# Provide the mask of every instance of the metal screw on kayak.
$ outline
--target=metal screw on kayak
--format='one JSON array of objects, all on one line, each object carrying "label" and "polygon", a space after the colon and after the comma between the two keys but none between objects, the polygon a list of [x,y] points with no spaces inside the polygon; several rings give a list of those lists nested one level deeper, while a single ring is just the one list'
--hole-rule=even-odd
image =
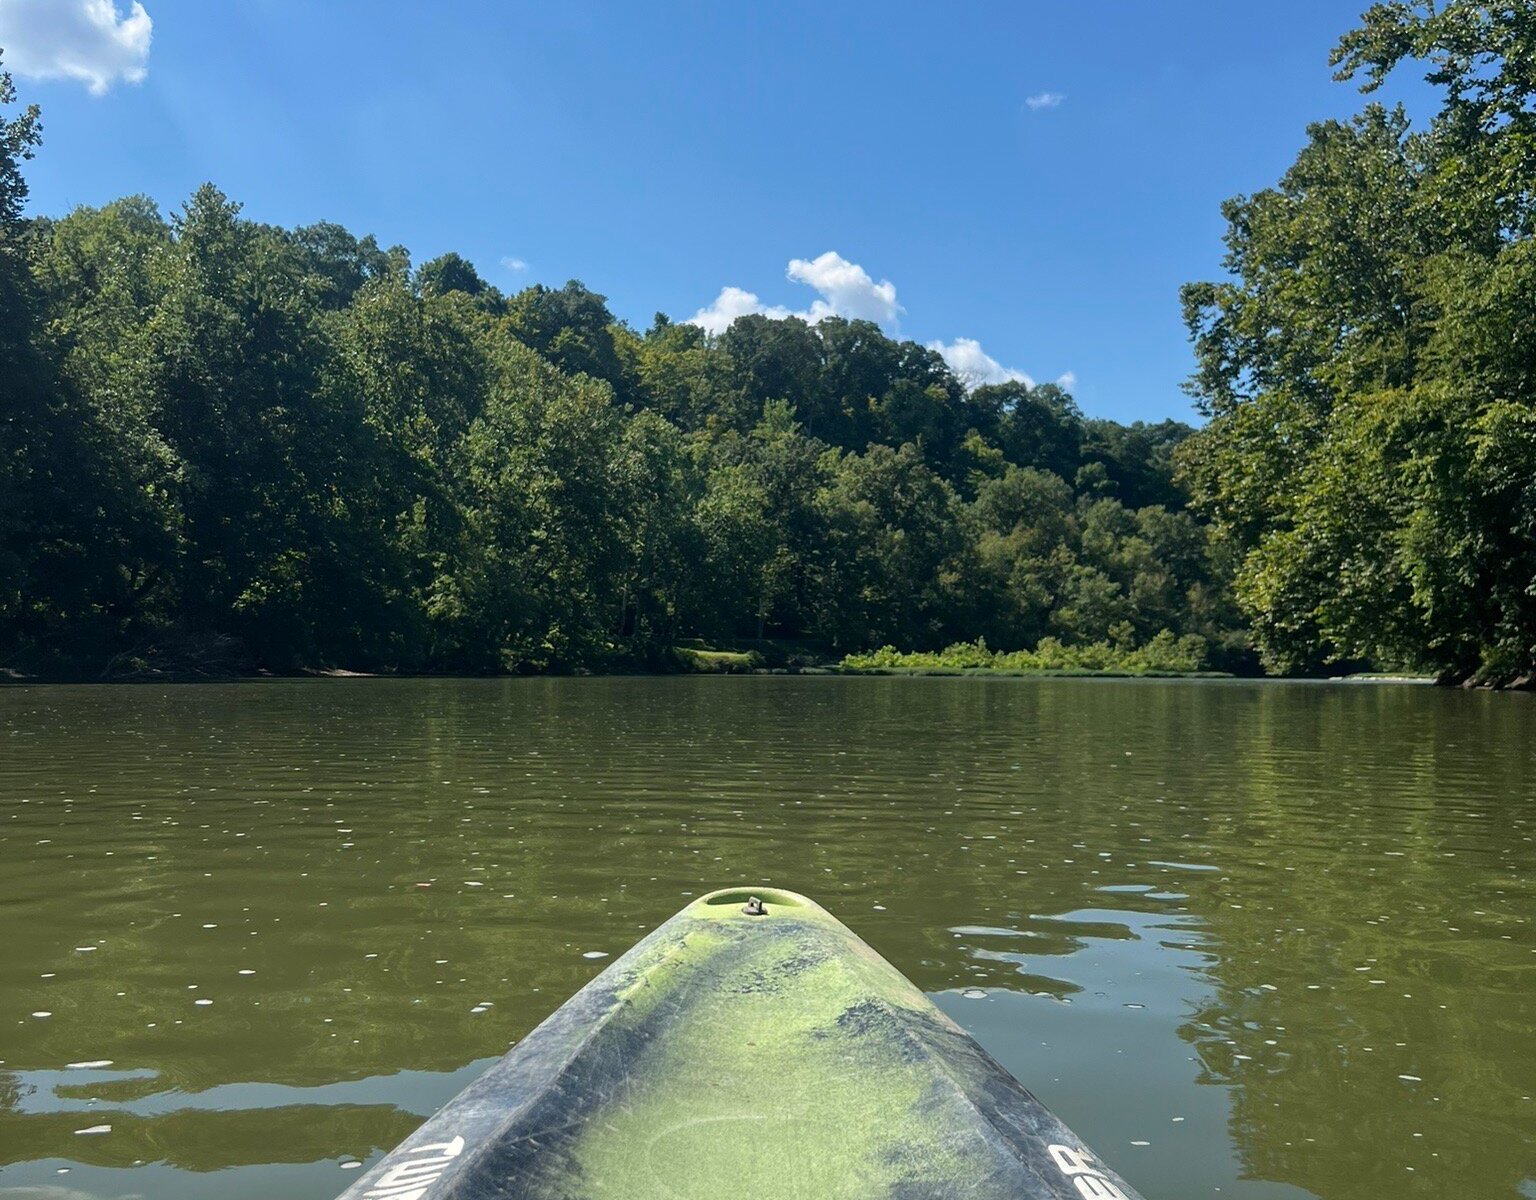
[{"label": "metal screw on kayak", "polygon": [[766,915],[766,910],[762,901],[757,897],[754,896],[749,898],[742,910],[746,915],[759,916]]}]

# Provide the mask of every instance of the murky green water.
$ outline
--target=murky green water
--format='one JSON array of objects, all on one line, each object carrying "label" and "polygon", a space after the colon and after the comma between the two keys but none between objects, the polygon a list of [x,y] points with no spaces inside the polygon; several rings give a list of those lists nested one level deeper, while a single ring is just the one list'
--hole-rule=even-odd
[{"label": "murky green water", "polygon": [[1536,699],[1385,686],[925,679],[709,678],[473,681],[280,681],[225,686],[0,689],[0,1199],[330,1200],[367,1160],[398,1140],[644,931],[714,885],[768,880],[815,895],[903,970],[1153,1200],[1536,1196]]}]

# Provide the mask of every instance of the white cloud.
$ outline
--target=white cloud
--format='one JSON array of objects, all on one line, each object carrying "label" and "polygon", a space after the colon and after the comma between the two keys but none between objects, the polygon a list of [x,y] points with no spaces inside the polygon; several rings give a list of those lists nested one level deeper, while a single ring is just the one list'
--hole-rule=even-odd
[{"label": "white cloud", "polygon": [[102,95],[118,80],[136,84],[144,79],[154,23],[141,4],[134,0],[125,16],[119,16],[114,0],[0,0],[0,47],[4,47],[6,65],[22,76],[40,79],[68,78],[84,82],[93,95]]},{"label": "white cloud", "polygon": [[978,340],[961,337],[947,343],[936,341],[928,342],[928,348],[939,353],[961,381],[968,387],[1015,381],[1024,383],[1028,387],[1034,387],[1034,380],[1023,371],[1006,367],[983,350]]},{"label": "white cloud", "polygon": [[529,265],[526,261],[519,257],[511,256],[503,256],[500,261],[502,266],[508,270],[514,272],[519,273],[527,270]]},{"label": "white cloud", "polygon": [[813,259],[791,259],[786,271],[787,279],[813,287],[820,295],[806,310],[795,311],[783,306],[766,306],[756,294],[735,286],[726,286],[711,305],[698,311],[690,320],[712,334],[723,332],[740,315],[759,314],[775,319],[796,316],[813,323],[832,316],[871,320],[887,327],[894,326],[904,308],[897,302],[895,285],[888,280],[875,281],[860,265],[850,262],[834,251],[828,251]]},{"label": "white cloud", "polygon": [[[887,280],[876,281],[864,268],[831,250],[809,260],[796,258],[788,263],[786,278],[813,287],[820,295],[807,309],[797,311],[781,305],[766,305],[757,294],[737,286],[725,286],[710,305],[699,310],[689,321],[712,335],[723,333],[739,317],[755,313],[775,320],[794,316],[813,323],[832,316],[871,320],[892,332],[905,309],[898,303],[895,284]],[[1023,371],[1007,367],[985,352],[976,339],[961,337],[949,342],[929,341],[928,348],[940,354],[967,388],[1016,380],[1033,388],[1034,380]],[[1069,371],[1055,381],[1067,390],[1076,383],[1076,375]]]},{"label": "white cloud", "polygon": [[723,287],[717,298],[710,306],[701,309],[687,322],[700,326],[712,335],[724,332],[737,317],[752,314],[760,314],[776,319],[781,319],[791,315],[790,310],[781,306],[764,306],[756,294],[734,286]]},{"label": "white cloud", "polygon": [[1058,108],[1066,98],[1064,94],[1055,92],[1045,91],[1026,98],[1025,103],[1030,110],[1037,111]]},{"label": "white cloud", "polygon": [[1068,370],[1058,377],[1055,382],[1057,386],[1066,391],[1070,391],[1076,386],[1078,379],[1074,371]]},{"label": "white cloud", "polygon": [[897,302],[895,285],[887,280],[876,281],[859,265],[848,261],[832,250],[812,260],[791,259],[786,274],[789,280],[807,284],[820,292],[822,297],[811,305],[809,320],[816,321],[828,315],[870,320],[883,325],[893,325],[904,310]]}]

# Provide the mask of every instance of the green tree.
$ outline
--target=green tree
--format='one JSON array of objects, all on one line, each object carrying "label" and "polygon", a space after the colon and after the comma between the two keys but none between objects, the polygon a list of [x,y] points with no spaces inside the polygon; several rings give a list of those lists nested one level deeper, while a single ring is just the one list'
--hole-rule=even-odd
[{"label": "green tree", "polygon": [[642,412],[625,423],[614,470],[620,493],[617,511],[625,547],[615,636],[626,640],[637,655],[660,662],[679,638],[697,626],[702,592],[709,582],[696,570],[706,546],[696,518],[703,487],[697,462],[682,431],[656,413]]},{"label": "green tree", "polygon": [[[151,489],[144,461],[155,456],[131,420],[123,420],[91,395],[88,380],[77,380],[58,363],[72,339],[52,321],[48,296],[30,269],[29,258],[40,242],[47,246],[49,229],[31,227],[19,217],[27,192],[21,164],[31,158],[40,140],[39,111],[32,105],[13,116],[0,115],[0,662],[102,662],[132,630],[135,611],[157,578],[157,553],[163,552],[163,505]],[[0,110],[14,104],[16,97],[9,74],[0,69]]]},{"label": "green tree", "polygon": [[737,386],[734,364],[725,348],[709,345],[704,330],[692,324],[674,324],[660,313],[652,327],[633,347],[633,373],[641,402],[686,430],[705,430],[717,436],[728,430],[748,432],[760,417],[760,409],[755,411]]},{"label": "green tree", "polygon": [[329,310],[347,307],[365,284],[372,280],[405,278],[409,271],[409,255],[402,246],[381,250],[372,234],[359,239],[341,226],[329,221],[294,229],[288,237],[301,258],[302,267],[321,305]]},{"label": "green tree", "polygon": [[1269,664],[1282,669],[1360,660],[1500,680],[1536,670],[1532,497],[1535,462],[1524,455],[1531,402],[1531,209],[1536,82],[1530,67],[1533,12],[1529,5],[1489,6],[1455,1],[1444,5],[1376,4],[1333,54],[1342,78],[1363,76],[1368,91],[1408,58],[1429,61],[1429,80],[1443,89],[1443,108],[1423,132],[1413,132],[1403,114],[1372,105],[1352,122],[1315,125],[1299,158],[1274,189],[1227,203],[1230,281],[1186,287],[1184,300],[1200,367],[1191,385],[1212,421],[1178,452],[1189,486],[1238,556],[1235,587]]},{"label": "green tree", "polygon": [[558,290],[536,284],[522,291],[508,301],[507,321],[512,334],[569,374],[582,373],[608,383],[619,400],[628,401],[634,389],[617,344],[616,327],[604,298],[574,279]]},{"label": "green tree", "polygon": [[930,649],[946,644],[967,615],[957,611],[967,551],[959,520],[959,501],[950,487],[925,464],[917,447],[909,442],[898,449],[876,444],[861,455],[832,456],[832,478],[820,497],[829,529],[830,547],[819,578],[818,630],[837,648],[897,644]]},{"label": "green tree", "polygon": [[162,255],[163,290],[123,371],[126,402],[147,417],[164,440],[174,461],[168,479],[180,517],[184,549],[177,561],[177,615],[192,631],[233,633],[269,666],[288,666],[328,659],[327,631],[346,625],[333,609],[353,596],[356,579],[336,577],[357,561],[348,551],[344,500],[348,468],[367,457],[353,445],[364,427],[353,395],[323,386],[328,343],[299,282],[299,264],[285,238],[239,218],[238,207],[209,185],[202,187],[173,221],[176,253]]},{"label": "green tree", "polygon": [[708,474],[698,520],[708,548],[710,576],[732,583],[731,591],[717,591],[716,619],[741,634],[761,638],[766,634],[802,635],[816,630],[819,580],[828,551],[827,515],[817,499],[831,477],[826,445],[805,435],[787,402],[770,402],[762,419],[747,437],[727,434],[707,452]]},{"label": "green tree", "polygon": [[992,645],[1012,647],[1032,646],[1053,629],[1050,616],[1064,589],[1064,574],[1076,558],[1077,522],[1072,489],[1057,475],[1032,467],[1010,466],[1003,475],[982,485],[968,513],[991,615],[983,631]]},{"label": "green tree", "polygon": [[[21,167],[38,142],[35,109],[0,119],[0,666],[95,673],[249,665],[281,670],[333,665],[385,670],[534,671],[668,663],[680,637],[787,638],[855,651],[889,641],[921,650],[980,635],[1020,648],[1049,636],[1116,641],[1117,662],[1191,662],[1188,635],[1236,637],[1205,527],[1185,512],[1169,461],[1186,428],[1088,421],[1056,386],[966,388],[936,352],[861,320],[743,317],[717,338],[659,315],[643,337],[612,317],[603,297],[576,281],[504,297],[455,252],[412,268],[408,252],[326,222],[289,230],[254,223],[210,184],[168,221],[143,197],[26,221]],[[1518,553],[1524,527],[1490,540],[1491,505],[1525,505],[1525,366],[1491,348],[1522,335],[1528,276],[1514,257],[1492,271],[1480,259],[1446,260],[1420,284],[1429,304],[1479,289],[1497,299],[1419,339],[1417,353],[1477,388],[1415,394],[1415,421],[1395,417],[1386,446],[1416,446],[1424,502],[1399,546],[1465,544],[1481,555]],[[1408,586],[1435,597],[1447,636],[1516,604],[1517,573],[1466,583],[1459,564],[1437,573],[1425,552]],[[1190,454],[1191,474],[1218,487],[1226,450],[1213,440]],[[1397,458],[1364,462],[1386,480],[1375,500],[1388,507],[1403,485]],[[1334,539],[1359,532],[1316,518],[1310,552],[1318,565]],[[1040,661],[1101,662],[1107,650],[1056,645]],[[1468,414],[1474,438],[1432,438],[1433,424]],[[1481,507],[1451,484],[1470,472],[1491,500]],[[15,99],[0,73],[0,109]]]},{"label": "green tree", "polygon": [[434,581],[429,610],[437,631],[439,660],[460,670],[562,670],[603,659],[619,626],[625,597],[626,550],[618,517],[624,490],[611,469],[618,456],[624,421],[606,384],[588,377],[568,378],[515,342],[498,345],[491,358],[493,375],[485,407],[466,433],[463,514],[466,537]]},{"label": "green tree", "polygon": [[505,302],[500,293],[479,275],[472,263],[455,252],[449,252],[422,264],[416,271],[416,283],[419,290],[426,296],[441,296],[457,292],[474,299],[484,310],[498,313],[505,310]]}]

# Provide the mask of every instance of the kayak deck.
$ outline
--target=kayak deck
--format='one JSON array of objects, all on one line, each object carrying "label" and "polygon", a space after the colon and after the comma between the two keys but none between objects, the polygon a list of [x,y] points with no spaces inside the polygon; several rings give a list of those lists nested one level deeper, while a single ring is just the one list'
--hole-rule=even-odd
[{"label": "kayak deck", "polygon": [[[1134,1191],[1093,1157],[1084,1144],[886,961],[821,907],[797,894],[773,889],[727,889],[696,900],[621,957],[345,1193],[342,1200],[567,1200],[618,1196],[631,1200],[912,1200],[947,1197],[1138,1200]],[[743,911],[750,896],[763,900],[761,916]]]}]

